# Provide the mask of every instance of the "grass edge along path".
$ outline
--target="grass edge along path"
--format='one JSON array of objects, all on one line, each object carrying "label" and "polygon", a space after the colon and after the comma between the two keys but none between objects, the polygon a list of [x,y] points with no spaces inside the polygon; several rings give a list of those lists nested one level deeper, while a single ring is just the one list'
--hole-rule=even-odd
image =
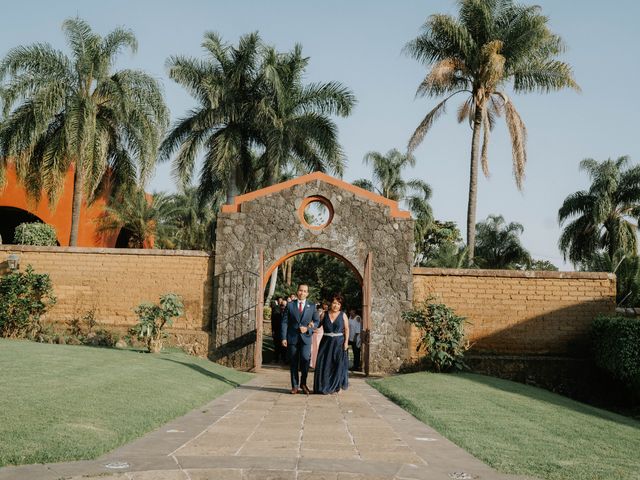
[{"label": "grass edge along path", "polygon": [[404,409],[477,458],[504,473],[528,475],[550,480],[580,479],[585,480],[627,480],[640,478],[640,423],[636,420],[578,402],[542,389],[492,377],[468,373],[442,374],[421,372],[368,381],[368,383]]},{"label": "grass edge along path", "polygon": [[173,351],[151,354],[136,351],[77,346],[40,344],[26,341],[0,339],[0,466],[92,459],[129,442],[210,401],[252,378],[251,374],[230,369],[204,359]]}]

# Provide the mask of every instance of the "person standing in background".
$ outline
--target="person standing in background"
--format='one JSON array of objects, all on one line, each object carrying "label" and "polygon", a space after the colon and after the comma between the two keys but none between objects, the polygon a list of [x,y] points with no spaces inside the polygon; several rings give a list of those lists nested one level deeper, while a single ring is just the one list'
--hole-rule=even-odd
[{"label": "person standing in background", "polygon": [[272,308],[271,319],[272,338],[274,345],[274,355],[273,362],[276,363],[285,361],[286,357],[286,353],[282,343],[281,331],[282,317],[286,306],[286,302],[283,297],[279,297]]},{"label": "person standing in background", "polygon": [[349,318],[349,346],[351,346],[354,360],[352,370],[355,371],[360,371],[361,343],[362,328],[361,327],[361,317],[357,313],[355,309],[350,309]]}]

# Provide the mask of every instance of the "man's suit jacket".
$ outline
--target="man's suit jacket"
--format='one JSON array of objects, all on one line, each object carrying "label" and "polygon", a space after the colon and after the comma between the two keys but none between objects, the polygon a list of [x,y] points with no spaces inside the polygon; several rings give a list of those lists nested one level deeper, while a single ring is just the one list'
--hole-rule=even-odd
[{"label": "man's suit jacket", "polygon": [[283,311],[279,305],[272,308],[271,320],[272,336],[275,341],[280,342],[282,338],[281,335],[281,326],[283,314]]},{"label": "man's suit jacket", "polygon": [[[298,300],[288,303],[284,311],[282,319],[281,338],[287,340],[288,344],[297,344],[299,340],[306,344],[310,344],[312,337],[313,330],[319,326],[319,318],[314,304],[306,300],[302,315],[299,311],[299,307]],[[310,322],[313,322],[313,326],[305,333],[300,333],[300,327],[303,326],[307,327]]]}]

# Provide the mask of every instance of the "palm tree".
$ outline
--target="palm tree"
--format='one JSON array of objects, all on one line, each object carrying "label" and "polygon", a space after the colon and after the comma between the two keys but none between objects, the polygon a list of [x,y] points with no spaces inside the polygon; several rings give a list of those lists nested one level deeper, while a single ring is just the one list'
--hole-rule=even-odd
[{"label": "palm tree", "polygon": [[610,272],[616,274],[616,290],[617,288],[616,301],[618,306],[624,306],[637,307],[640,303],[640,258],[636,255],[631,255],[622,249],[618,249],[612,256],[606,251],[600,251],[594,254],[588,259],[580,264],[582,270],[600,272]]},{"label": "palm tree", "polygon": [[521,268],[531,263],[530,253],[522,246],[519,236],[525,231],[521,224],[514,222],[506,224],[503,215],[489,215],[485,221],[477,224],[476,253],[475,263],[481,268],[498,269],[508,269]]},{"label": "palm tree", "polygon": [[513,171],[517,187],[522,190],[526,160],[526,131],[525,126],[511,100],[504,90],[510,83],[515,93],[538,91],[545,93],[567,87],[579,90],[569,65],[555,59],[565,49],[561,39],[549,30],[547,17],[542,15],[540,7],[519,5],[510,0],[461,0],[458,18],[441,14],[431,15],[423,26],[423,32],[405,47],[406,52],[415,59],[426,64],[430,70],[417,89],[417,96],[445,97],[424,118],[411,137],[408,144],[409,154],[415,150],[438,117],[444,113],[448,101],[459,92],[468,96],[458,110],[459,123],[467,119],[472,129],[469,194],[467,217],[467,241],[470,263],[474,257],[478,166],[480,156],[484,174],[488,176],[488,142],[496,117],[504,113],[511,139],[513,159]]},{"label": "palm tree", "polygon": [[148,178],[154,167],[159,143],[168,122],[168,113],[158,83],[144,72],[129,69],[111,72],[117,56],[124,48],[136,52],[137,42],[131,30],[117,28],[104,37],[94,33],[86,22],[78,18],[65,20],[63,27],[71,53],[71,58],[48,44],[39,43],[10,50],[0,64],[0,79],[10,78],[2,90],[6,120],[0,128],[0,157],[15,159],[18,176],[32,198],[39,199],[43,188],[54,205],[58,197],[69,168],[74,168],[74,183],[70,245],[77,245],[82,201],[92,202],[102,187],[141,184]]},{"label": "palm tree", "polygon": [[273,185],[285,169],[292,167],[298,172],[329,171],[341,177],[344,167],[344,157],[337,138],[337,126],[328,116],[333,115],[344,117],[349,115],[356,102],[355,97],[352,92],[337,82],[319,83],[304,85],[303,76],[310,59],[302,56],[302,48],[297,44],[292,51],[285,54],[278,53],[272,48],[265,49],[263,71],[265,94],[268,110],[265,117],[261,119],[265,152],[262,156],[262,165],[264,172],[263,186]]},{"label": "palm tree", "polygon": [[427,267],[462,268],[466,260],[466,249],[462,244],[462,238],[455,222],[449,221],[445,221],[433,220],[426,228],[419,239],[416,242],[414,264],[418,266]]},{"label": "palm tree", "polygon": [[420,266],[436,268],[446,268],[459,269],[464,268],[468,261],[467,257],[468,251],[466,247],[457,245],[453,243],[446,243],[438,247],[433,255],[427,258],[423,258],[420,262]]},{"label": "palm tree", "polygon": [[355,180],[353,184],[357,186],[376,193],[392,200],[400,201],[405,198],[409,185],[402,177],[402,170],[407,167],[414,167],[416,162],[415,157],[411,154],[402,154],[396,149],[391,149],[385,154],[373,151],[367,153],[362,160],[365,165],[372,164],[373,170],[373,181],[362,179]]},{"label": "palm tree", "polygon": [[140,188],[135,188],[131,191],[123,192],[105,207],[105,214],[100,220],[98,231],[108,233],[117,232],[123,229],[127,231],[129,235],[127,248],[148,248],[157,235],[159,225],[171,207],[168,197],[161,193],[150,195]]},{"label": "palm tree", "polygon": [[373,151],[367,153],[363,160],[364,164],[372,163],[373,169],[373,181],[366,179],[358,179],[351,183],[356,186],[378,194],[395,201],[405,201],[415,220],[414,234],[416,245],[421,242],[433,220],[432,210],[429,203],[432,193],[431,187],[424,181],[416,179],[406,181],[402,177],[402,170],[408,166],[415,167],[415,157],[410,154],[402,154],[396,149],[391,149],[385,154]]},{"label": "palm tree", "polygon": [[559,247],[565,258],[576,264],[587,261],[600,250],[605,250],[609,258],[613,258],[616,252],[620,250],[629,256],[637,255],[637,223],[640,216],[640,166],[629,166],[630,160],[628,156],[623,156],[614,161],[610,159],[600,162],[589,158],[580,162],[580,169],[587,172],[591,180],[590,190],[574,192],[566,198],[558,213],[558,220],[561,225],[573,218],[563,229],[559,242]]},{"label": "palm tree", "polygon": [[204,163],[201,169],[198,189],[201,202],[209,199],[219,190],[226,191],[228,204],[240,192],[244,190],[254,169],[255,158],[251,148],[260,141],[256,126],[256,119],[263,117],[259,113],[264,107],[260,97],[260,82],[259,59],[261,41],[257,32],[241,36],[237,48],[224,43],[219,35],[213,32],[206,32],[202,45],[208,56],[206,60],[174,55],[167,60],[170,78],[185,88],[197,100],[198,105],[175,123],[161,145],[160,160],[165,162],[177,151],[173,164],[174,173],[182,187],[187,187],[191,182],[198,153],[205,149]]},{"label": "palm tree", "polygon": [[196,188],[190,187],[177,194],[172,195],[169,200],[171,206],[162,221],[163,237],[167,245],[174,249],[199,250],[213,250],[215,241],[215,226],[217,214],[224,200],[220,194],[203,205],[199,200]]},{"label": "palm tree", "polygon": [[301,47],[297,46],[289,54],[281,54],[264,46],[257,33],[242,36],[237,48],[226,45],[216,33],[205,33],[203,45],[209,57],[204,61],[179,56],[168,59],[170,77],[190,91],[200,105],[176,123],[162,145],[161,160],[167,160],[177,151],[174,161],[174,172],[183,186],[191,181],[198,152],[205,150],[204,164],[200,173],[199,192],[202,199],[209,198],[218,189],[226,190],[228,204],[237,193],[273,184],[287,168],[292,167],[299,171],[330,171],[340,175],[343,169],[343,155],[337,140],[337,128],[327,115],[348,115],[355,103],[354,94],[336,82],[304,85],[301,79],[309,59],[302,57]]}]

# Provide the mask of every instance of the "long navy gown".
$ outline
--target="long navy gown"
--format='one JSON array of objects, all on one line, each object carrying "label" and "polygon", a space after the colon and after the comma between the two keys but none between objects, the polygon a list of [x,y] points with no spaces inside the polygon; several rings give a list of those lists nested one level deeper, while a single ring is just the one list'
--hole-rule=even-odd
[{"label": "long navy gown", "polygon": [[334,393],[342,389],[348,388],[348,354],[344,347],[344,328],[346,315],[341,311],[333,322],[331,322],[328,311],[321,322],[324,332],[319,348],[316,363],[314,377],[314,392],[324,394]]}]

